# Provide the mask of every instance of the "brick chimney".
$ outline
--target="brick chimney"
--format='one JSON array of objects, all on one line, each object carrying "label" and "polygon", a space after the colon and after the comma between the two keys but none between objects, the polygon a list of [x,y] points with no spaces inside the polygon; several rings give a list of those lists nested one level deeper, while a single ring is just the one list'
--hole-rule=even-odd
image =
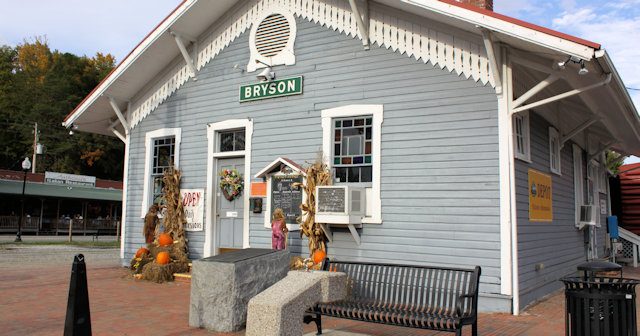
[{"label": "brick chimney", "polygon": [[489,10],[493,11],[493,0],[456,0],[459,2],[466,4],[472,5],[480,8]]}]

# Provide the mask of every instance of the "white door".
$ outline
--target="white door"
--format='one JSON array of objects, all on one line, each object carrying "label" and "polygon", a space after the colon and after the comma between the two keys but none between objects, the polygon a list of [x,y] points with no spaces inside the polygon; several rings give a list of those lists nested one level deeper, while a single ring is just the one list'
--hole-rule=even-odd
[{"label": "white door", "polygon": [[[215,187],[216,201],[216,219],[215,223],[216,241],[216,247],[224,249],[239,249],[243,248],[243,204],[244,192],[231,201],[226,199],[219,187],[219,183],[220,179],[216,171],[216,183]],[[236,169],[240,174],[244,175],[244,157],[238,158],[222,158],[217,160],[217,164],[218,172],[224,169]]]}]

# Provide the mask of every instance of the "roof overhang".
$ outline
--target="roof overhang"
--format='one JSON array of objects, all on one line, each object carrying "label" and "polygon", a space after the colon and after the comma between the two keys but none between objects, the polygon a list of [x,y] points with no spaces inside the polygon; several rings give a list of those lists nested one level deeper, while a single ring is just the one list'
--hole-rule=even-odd
[{"label": "roof overhang", "polygon": [[109,96],[115,100],[122,111],[127,111],[129,103],[135,95],[141,91],[173,61],[180,53],[174,37],[170,34],[170,30],[186,37],[198,38],[210,27],[212,23],[217,21],[239,1],[235,0],[223,0],[209,1],[185,0],[179,5],[135,47],[71,113],[67,116],[63,122],[64,127],[76,126],[76,130],[113,136],[110,128],[117,120],[115,113],[109,102]]},{"label": "roof overhang", "polygon": [[[591,70],[614,74],[612,83],[607,86],[594,90],[592,94],[604,95],[605,99],[592,100],[599,111],[605,111],[602,122],[611,134],[615,134],[618,141],[612,148],[626,154],[640,154],[640,121],[636,109],[607,53],[596,43],[565,34],[486,10],[463,4],[452,0],[377,0],[379,3],[479,35],[482,28],[491,31],[495,41],[540,57],[561,60],[570,55],[592,63],[599,63],[600,69],[590,63]],[[121,110],[127,110],[129,102],[141,95],[180,53],[171,31],[196,39],[203,37],[215,23],[242,1],[232,0],[201,1],[195,0],[185,0],[142,41],[67,117],[63,123],[65,127],[77,126],[78,130],[108,135],[113,135],[111,127],[121,127],[109,100],[113,99]]]}]

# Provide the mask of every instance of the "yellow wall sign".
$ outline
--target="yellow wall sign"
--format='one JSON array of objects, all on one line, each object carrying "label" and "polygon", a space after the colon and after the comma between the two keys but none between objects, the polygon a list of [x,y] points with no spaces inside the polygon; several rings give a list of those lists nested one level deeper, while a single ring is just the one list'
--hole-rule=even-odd
[{"label": "yellow wall sign", "polygon": [[551,176],[529,168],[528,173],[529,199],[529,221],[545,222],[549,222],[553,220],[552,197],[552,181]]}]

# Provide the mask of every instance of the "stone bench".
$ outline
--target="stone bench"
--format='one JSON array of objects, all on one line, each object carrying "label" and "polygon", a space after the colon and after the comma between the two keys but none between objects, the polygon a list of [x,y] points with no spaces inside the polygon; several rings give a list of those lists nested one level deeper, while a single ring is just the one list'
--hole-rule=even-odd
[{"label": "stone bench", "polygon": [[346,288],[347,276],[343,273],[320,271],[290,271],[286,277],[250,300],[248,310],[246,332],[246,336],[275,336],[302,335],[303,323],[303,318],[306,310],[318,303],[327,303],[344,299],[347,292]]}]

